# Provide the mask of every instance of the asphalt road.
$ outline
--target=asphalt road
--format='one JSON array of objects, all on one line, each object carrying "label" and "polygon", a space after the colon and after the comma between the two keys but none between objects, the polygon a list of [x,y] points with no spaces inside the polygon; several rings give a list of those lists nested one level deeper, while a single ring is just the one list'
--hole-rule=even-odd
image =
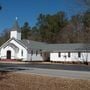
[{"label": "asphalt road", "polygon": [[11,69],[13,70],[18,67],[19,68],[23,67],[21,68],[25,69],[23,68],[35,68],[48,69],[62,70],[76,71],[86,71],[90,72],[90,64],[89,66],[85,65],[75,65],[61,64],[34,64],[36,63],[30,64],[13,64],[7,63],[9,64],[1,63],[0,64],[0,71],[2,69],[6,70]]},{"label": "asphalt road", "polygon": [[71,65],[57,64],[34,64],[36,63],[32,64],[1,64],[0,62],[0,71],[2,72],[7,71],[11,71],[17,73],[26,73],[31,74],[42,75],[46,76],[61,77],[68,78],[81,79],[90,80],[90,66],[80,65]]}]

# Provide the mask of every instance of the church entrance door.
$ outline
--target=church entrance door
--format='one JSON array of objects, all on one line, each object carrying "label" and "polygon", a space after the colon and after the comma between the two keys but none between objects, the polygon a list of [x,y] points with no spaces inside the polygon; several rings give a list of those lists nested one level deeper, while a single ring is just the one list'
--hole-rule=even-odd
[{"label": "church entrance door", "polygon": [[9,49],[7,52],[7,59],[11,59],[11,51]]}]

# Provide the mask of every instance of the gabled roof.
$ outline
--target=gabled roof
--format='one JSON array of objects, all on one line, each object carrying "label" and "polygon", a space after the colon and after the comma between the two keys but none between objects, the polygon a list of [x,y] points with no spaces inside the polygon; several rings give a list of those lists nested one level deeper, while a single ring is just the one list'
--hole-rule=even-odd
[{"label": "gabled roof", "polygon": [[4,46],[3,48],[7,47],[8,45],[14,48],[19,48],[17,46],[12,43],[9,43],[5,45]]},{"label": "gabled roof", "polygon": [[16,45],[12,43],[7,43],[9,44],[4,45],[3,49],[4,48],[8,46],[12,47],[15,51],[18,51],[19,49]]},{"label": "gabled roof", "polygon": [[22,46],[27,49],[27,47],[20,41],[22,40],[18,40],[14,38],[11,38],[1,46],[0,49],[3,47],[8,46],[6,45],[10,44],[10,41],[13,40],[14,40]]}]

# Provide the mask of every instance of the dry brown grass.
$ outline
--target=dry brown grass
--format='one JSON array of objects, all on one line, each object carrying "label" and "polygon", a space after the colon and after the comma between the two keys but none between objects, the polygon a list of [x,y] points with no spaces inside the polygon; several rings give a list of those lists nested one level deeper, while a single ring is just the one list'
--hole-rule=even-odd
[{"label": "dry brown grass", "polygon": [[0,73],[0,90],[90,90],[90,81],[88,80],[81,80],[71,79],[57,78],[53,77],[41,76],[37,75],[25,74],[15,73],[11,73],[5,72],[7,73],[3,72],[5,73]]}]

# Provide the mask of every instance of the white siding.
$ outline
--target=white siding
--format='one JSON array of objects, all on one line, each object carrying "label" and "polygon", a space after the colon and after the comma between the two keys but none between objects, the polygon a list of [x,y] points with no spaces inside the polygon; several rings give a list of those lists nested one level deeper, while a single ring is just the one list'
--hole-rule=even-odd
[{"label": "white siding", "polygon": [[[33,55],[29,54],[26,48],[25,48],[14,40],[11,40],[10,43],[12,43],[20,49],[17,51],[15,51],[12,47],[8,46],[7,45],[4,49],[2,46],[0,53],[1,53],[0,56],[1,59],[6,59],[7,57],[7,51],[10,50],[11,52],[11,59],[22,59],[22,61],[43,61],[43,57],[38,53],[36,56],[36,53],[33,53]],[[22,52],[23,50],[23,54],[22,56]]]},{"label": "white siding", "polygon": [[50,61],[57,61],[66,62],[70,62],[74,61],[77,62],[82,61],[80,62],[86,61],[90,62],[90,53],[87,53],[81,52],[81,57],[78,57],[78,52],[74,52],[76,53],[72,52],[70,53],[70,57],[68,57],[68,53],[67,52],[65,53],[61,53],[61,54],[60,58],[57,52],[52,52],[54,53],[50,53]]},{"label": "white siding", "polygon": [[7,57],[7,51],[10,50],[11,52],[11,59],[15,59],[16,57],[16,56],[15,52],[13,48],[9,46],[5,47],[7,48],[2,48],[1,51],[1,59],[6,59]]},{"label": "white siding", "polygon": [[[11,59],[18,59],[27,60],[27,52],[26,48],[25,48],[18,43],[14,40],[11,40],[10,43],[12,43],[18,47],[20,49],[16,52],[12,47],[8,46],[7,45],[4,49],[2,46],[0,53],[1,53],[0,57],[2,58],[0,59],[6,59],[7,55],[6,55],[8,50],[12,51],[11,52]],[[22,52],[23,49],[23,57],[22,55],[21,51]]]},{"label": "white siding", "polygon": [[[14,44],[18,47],[19,47],[19,52],[17,54],[17,59],[20,59],[27,60],[27,50],[22,46],[14,40],[9,41]],[[23,57],[21,53],[22,52],[23,49]]]},{"label": "white siding", "polygon": [[31,61],[43,61],[43,59],[41,55],[39,54],[35,55],[37,54],[33,54],[32,56],[31,54]]},{"label": "white siding", "polygon": [[14,38],[20,40],[21,40],[21,33],[17,31],[11,31],[10,34],[10,38]]}]

